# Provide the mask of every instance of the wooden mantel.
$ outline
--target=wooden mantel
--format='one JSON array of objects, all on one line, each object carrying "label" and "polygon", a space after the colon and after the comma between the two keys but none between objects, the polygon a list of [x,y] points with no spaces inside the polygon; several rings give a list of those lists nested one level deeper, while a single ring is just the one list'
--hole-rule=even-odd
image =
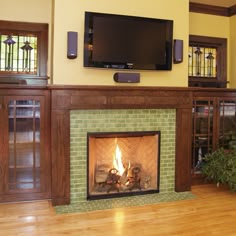
[{"label": "wooden mantel", "polygon": [[52,146],[51,150],[52,160],[52,201],[54,205],[69,204],[70,200],[70,110],[79,109],[156,109],[161,108],[172,109],[176,109],[176,163],[175,190],[179,192],[190,190],[191,184],[191,133],[192,123],[191,119],[192,111],[192,93],[186,88],[173,88],[151,87],[143,87],[121,86],[117,87],[113,86],[50,86],[52,103],[51,124],[51,142]]},{"label": "wooden mantel", "polygon": [[52,92],[52,96],[53,100],[52,107],[58,109],[65,109],[69,110],[74,109],[102,109],[135,108],[185,108],[191,106],[191,99],[189,96],[189,90],[185,88],[182,89],[178,88],[152,87],[127,87],[121,86],[117,87],[111,86],[51,86]]}]

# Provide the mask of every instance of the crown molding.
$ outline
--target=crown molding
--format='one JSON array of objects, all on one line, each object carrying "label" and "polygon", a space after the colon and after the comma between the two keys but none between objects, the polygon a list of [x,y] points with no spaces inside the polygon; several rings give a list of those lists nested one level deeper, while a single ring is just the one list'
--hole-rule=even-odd
[{"label": "crown molding", "polygon": [[236,15],[236,5],[235,5],[229,8],[229,16],[231,16]]},{"label": "crown molding", "polygon": [[222,7],[210,5],[205,4],[193,3],[189,3],[189,11],[192,12],[207,14],[209,14],[228,17],[235,15],[236,15],[236,5],[233,6],[228,8],[226,7]]}]

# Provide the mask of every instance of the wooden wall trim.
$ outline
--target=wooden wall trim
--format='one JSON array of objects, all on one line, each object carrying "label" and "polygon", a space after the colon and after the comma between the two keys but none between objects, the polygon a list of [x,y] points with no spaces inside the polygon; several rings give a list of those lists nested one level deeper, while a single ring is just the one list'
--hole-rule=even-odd
[{"label": "wooden wall trim", "polygon": [[236,15],[236,5],[235,5],[229,8],[229,16],[231,16]]},{"label": "wooden wall trim", "polygon": [[209,14],[223,16],[229,17],[235,15],[236,15],[236,5],[234,5],[230,7],[229,8],[216,6],[203,4],[195,3],[189,3],[189,12],[194,12],[198,13]]},{"label": "wooden wall trim", "polygon": [[230,12],[229,8],[216,6],[203,4],[195,3],[189,3],[189,11],[192,12],[207,14],[217,15],[222,16],[226,16],[226,17],[230,16],[229,12]]}]

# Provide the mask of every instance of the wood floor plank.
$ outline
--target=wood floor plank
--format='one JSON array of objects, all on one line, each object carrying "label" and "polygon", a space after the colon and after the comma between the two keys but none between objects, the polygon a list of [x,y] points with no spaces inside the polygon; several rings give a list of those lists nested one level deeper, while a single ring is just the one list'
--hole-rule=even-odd
[{"label": "wood floor plank", "polygon": [[193,199],[174,202],[161,203],[154,205],[148,205],[135,207],[121,208],[83,213],[55,214],[54,210],[49,201],[31,202],[11,204],[0,204],[0,235],[9,236],[13,235],[16,236],[39,236],[69,235],[98,236],[153,236],[175,236],[179,235],[184,236],[209,236],[213,235],[236,236],[236,194],[231,192],[225,188],[218,188],[214,185],[193,186],[192,191],[197,197]]}]

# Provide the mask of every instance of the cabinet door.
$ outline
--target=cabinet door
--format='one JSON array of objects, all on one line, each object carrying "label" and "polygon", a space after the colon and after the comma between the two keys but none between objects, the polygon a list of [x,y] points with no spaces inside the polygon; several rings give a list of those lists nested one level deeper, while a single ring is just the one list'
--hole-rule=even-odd
[{"label": "cabinet door", "polygon": [[3,128],[5,126],[3,112],[4,114],[4,110],[3,108],[4,106],[3,101],[3,97],[0,96],[0,181],[0,193],[1,195],[4,191],[5,181],[5,172],[6,160],[6,156],[4,151],[5,149],[5,145],[4,141],[6,133],[5,135]]},{"label": "cabinet door", "polygon": [[43,196],[48,198],[50,187],[50,177],[49,170],[50,165],[49,158],[47,158],[46,153],[44,140],[45,134],[45,119],[43,114],[45,113],[45,100],[44,96],[26,96],[22,97],[5,97],[4,102],[6,109],[7,118],[6,127],[4,127],[4,131],[8,138],[7,148],[5,152],[7,153],[7,162],[5,162],[5,186],[4,193],[7,195],[12,195],[12,198],[18,200],[41,199]]},{"label": "cabinet door", "polygon": [[200,100],[195,100],[193,106],[193,125],[192,148],[192,169],[193,173],[197,173],[201,171],[200,170],[202,162],[202,158],[203,158],[205,154],[212,151],[215,147],[215,139],[214,141],[215,132],[214,132],[216,125],[214,117],[215,109],[214,111],[215,104],[214,100],[204,99]]},{"label": "cabinet door", "polygon": [[225,149],[228,149],[236,147],[236,100],[231,100],[219,99],[218,102],[219,106],[218,113],[218,135],[219,147],[221,147]]},{"label": "cabinet door", "polygon": [[194,178],[193,182],[199,183],[196,181],[197,177],[201,177],[201,171],[202,159],[206,154],[215,150],[221,147],[225,149],[228,149],[236,147],[236,100],[223,98],[210,98],[203,98],[194,100],[193,109],[193,126],[192,149],[192,173]]}]

